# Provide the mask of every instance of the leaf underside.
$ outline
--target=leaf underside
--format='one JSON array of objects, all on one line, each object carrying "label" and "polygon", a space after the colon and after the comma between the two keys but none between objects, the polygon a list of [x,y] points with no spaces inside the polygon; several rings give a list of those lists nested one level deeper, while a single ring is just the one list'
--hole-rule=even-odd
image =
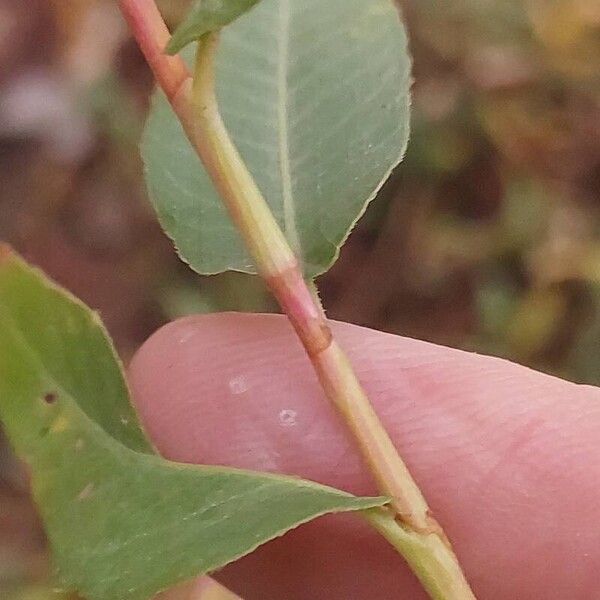
[{"label": "leaf underside", "polygon": [[[404,154],[409,134],[410,63],[405,32],[393,0],[264,0],[223,31],[217,58],[217,91],[223,116],[230,133],[294,250],[300,257],[307,277],[317,276],[330,268],[350,230]],[[255,273],[255,268],[208,177],[162,93],[156,93],[142,143],[148,189],[164,229],[174,241],[182,258],[196,271],[207,275],[229,270]]]},{"label": "leaf underside", "polygon": [[209,466],[192,466],[172,463],[153,454],[131,407],[123,372],[106,333],[97,316],[77,300],[53,284],[5,248],[0,257],[0,416],[15,450],[30,468],[33,492],[46,527],[62,586],[78,591],[89,600],[143,600],[183,580],[217,569],[302,523],[329,512],[357,510],[383,504],[384,499],[360,499],[340,491],[298,479]]}]

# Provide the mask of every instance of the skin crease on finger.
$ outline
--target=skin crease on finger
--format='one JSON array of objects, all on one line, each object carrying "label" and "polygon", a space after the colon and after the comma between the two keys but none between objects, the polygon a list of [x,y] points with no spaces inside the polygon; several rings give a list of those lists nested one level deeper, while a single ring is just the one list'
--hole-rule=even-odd
[{"label": "skin crease on finger", "polygon": [[[600,597],[600,389],[566,382],[496,358],[483,357],[341,323],[332,323],[334,334],[348,353],[383,422],[452,541],[475,592],[480,600],[589,600]],[[194,463],[219,464],[298,475],[357,493],[377,492],[341,419],[326,401],[304,353],[284,316],[220,314],[183,319],[160,329],[140,350],[130,366],[130,380],[136,405],[146,429],[161,453],[172,460]],[[268,544],[215,576],[248,600],[419,600],[426,597],[399,557],[354,515],[324,517]]]}]

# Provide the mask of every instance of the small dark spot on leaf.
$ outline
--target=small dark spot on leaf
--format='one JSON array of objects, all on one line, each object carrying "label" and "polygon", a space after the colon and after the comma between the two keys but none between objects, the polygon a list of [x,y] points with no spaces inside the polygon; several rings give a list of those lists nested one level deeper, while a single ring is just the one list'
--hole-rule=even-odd
[{"label": "small dark spot on leaf", "polygon": [[48,392],[43,396],[44,401],[48,404],[52,404],[56,402],[57,398],[57,394],[53,392]]}]

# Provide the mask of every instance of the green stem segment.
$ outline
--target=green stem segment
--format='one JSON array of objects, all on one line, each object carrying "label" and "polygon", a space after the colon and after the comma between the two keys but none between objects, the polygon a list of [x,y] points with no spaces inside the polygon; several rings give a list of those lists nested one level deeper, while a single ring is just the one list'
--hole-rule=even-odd
[{"label": "green stem segment", "polygon": [[381,490],[392,498],[392,504],[402,520],[423,531],[438,529],[432,523],[425,500],[407,470],[369,402],[348,360],[334,340],[321,308],[317,305],[310,289],[303,279],[298,263],[270,209],[230,139],[219,113],[214,90],[214,57],[219,34],[209,34],[199,42],[192,94],[192,110],[188,115],[189,99],[187,86],[175,98],[176,109],[184,118],[184,127],[213,180],[254,258],[259,271],[291,320],[315,368],[328,397],[342,413],[358,440],[365,456],[380,485]]},{"label": "green stem segment", "polygon": [[165,91],[190,141],[196,150],[255,261],[257,268],[293,325],[313,365],[327,396],[342,415],[357,441],[364,458],[382,493],[390,497],[392,510],[368,511],[364,517],[403,555],[432,597],[438,600],[471,600],[475,598],[445,535],[433,517],[423,496],[374,411],[348,359],[334,340],[324,313],[304,279],[297,260],[271,211],[231,139],[221,118],[215,92],[214,60],[218,41],[218,33],[207,34],[199,42],[194,77],[177,75],[178,89],[171,88],[174,78],[162,58],[169,60],[152,40],[152,33],[162,28],[155,23],[147,23],[144,17],[155,18],[154,10],[144,11],[152,2],[148,0],[120,0],[121,6],[161,86]]},{"label": "green stem segment", "polygon": [[384,509],[371,509],[363,511],[363,515],[369,524],[376,530],[402,555],[429,595],[434,600],[475,600],[475,597],[467,582],[457,559],[443,534],[439,535],[433,534],[425,535],[399,522],[393,513]]}]

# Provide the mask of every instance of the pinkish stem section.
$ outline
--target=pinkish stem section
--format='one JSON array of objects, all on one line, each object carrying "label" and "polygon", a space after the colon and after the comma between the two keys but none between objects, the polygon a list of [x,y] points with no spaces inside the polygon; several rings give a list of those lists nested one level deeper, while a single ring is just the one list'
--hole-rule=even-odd
[{"label": "pinkish stem section", "polygon": [[183,83],[190,75],[182,59],[178,56],[170,56],[165,53],[165,48],[170,39],[170,33],[155,3],[148,0],[119,0],[121,10],[137,40],[138,44],[151,68],[160,86],[171,101]]},{"label": "pinkish stem section", "polygon": [[332,341],[332,334],[322,311],[317,305],[297,265],[291,265],[288,269],[276,275],[264,278],[267,284],[290,320],[310,357],[315,358],[329,347]]}]

